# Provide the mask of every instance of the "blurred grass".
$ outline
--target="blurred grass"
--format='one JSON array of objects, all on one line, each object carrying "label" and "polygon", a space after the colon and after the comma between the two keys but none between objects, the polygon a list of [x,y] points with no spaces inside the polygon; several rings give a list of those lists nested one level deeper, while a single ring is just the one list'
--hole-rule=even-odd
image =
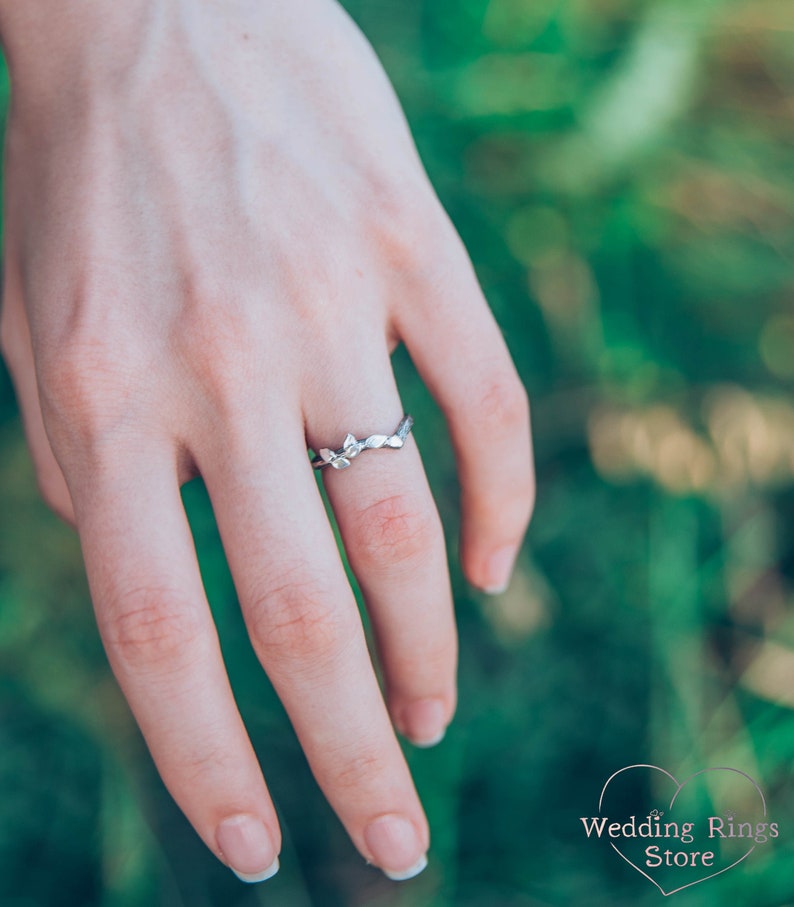
[{"label": "blurred grass", "polygon": [[625,764],[650,761],[682,776],[709,765],[728,764],[760,780],[782,835],[728,874],[676,895],[681,906],[735,904],[759,907],[794,904],[794,783],[794,595],[794,314],[792,310],[794,217],[794,4],[789,0],[532,0],[350,0],[345,4],[376,46],[401,96],[428,170],[467,245],[533,400],[539,487],[537,514],[511,592],[488,602],[464,586],[456,562],[457,489],[442,423],[402,352],[394,358],[449,535],[462,645],[460,714],[441,748],[408,755],[433,828],[432,864],[420,878],[397,888],[363,865],[314,787],[287,721],[249,649],[205,494],[195,482],[184,493],[237,696],[280,809],[286,837],[280,878],[256,889],[242,887],[204,851],[161,787],[106,666],[95,632],[75,539],[38,503],[7,376],[0,375],[0,900],[3,907],[142,907],[146,905],[466,905],[645,905],[661,897],[647,881],[581,835],[578,816],[593,814],[603,780]]}]

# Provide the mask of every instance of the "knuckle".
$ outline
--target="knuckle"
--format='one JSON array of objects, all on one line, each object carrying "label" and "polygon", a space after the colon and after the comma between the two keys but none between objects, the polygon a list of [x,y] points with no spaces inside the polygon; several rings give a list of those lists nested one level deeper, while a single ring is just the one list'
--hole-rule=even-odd
[{"label": "knuckle", "polygon": [[[403,675],[412,678],[426,678],[429,687],[442,683],[449,683],[454,687],[458,648],[457,641],[454,631],[447,637],[440,637],[428,640],[411,656],[406,657],[403,667]],[[443,695],[437,697],[444,699]]]},{"label": "knuckle", "polygon": [[122,595],[100,613],[99,624],[105,644],[124,668],[133,671],[174,667],[184,664],[186,656],[192,656],[203,634],[205,624],[193,607],[182,598],[165,588],[145,587]]},{"label": "knuckle", "polygon": [[130,373],[128,369],[108,344],[75,342],[64,345],[57,354],[44,356],[39,368],[39,383],[43,414],[49,428],[59,437],[66,436],[92,445],[123,422],[129,402]]},{"label": "knuckle", "polygon": [[516,374],[511,370],[492,376],[486,383],[480,395],[479,400],[475,401],[475,408],[479,415],[480,419],[496,427],[505,426],[512,430],[520,426],[529,425],[529,404],[526,390]]},{"label": "knuckle", "polygon": [[387,772],[387,761],[381,750],[374,745],[369,744],[351,756],[333,760],[336,767],[331,776],[331,784],[336,791],[343,792],[358,790],[371,787],[373,779],[385,776]]},{"label": "knuckle", "polygon": [[210,400],[223,411],[241,406],[242,396],[250,385],[250,372],[256,361],[254,341],[256,333],[244,308],[218,295],[207,292],[197,299],[193,299],[179,321],[178,345],[184,355],[184,360],[199,385]]},{"label": "knuckle", "polygon": [[358,513],[353,519],[351,554],[366,567],[372,568],[422,560],[437,544],[441,536],[440,524],[434,511],[424,506],[413,496],[402,493],[383,498]]},{"label": "knuckle", "polygon": [[234,771],[239,757],[235,750],[227,745],[204,746],[186,754],[180,764],[180,770],[184,780],[188,785],[192,782],[204,784],[210,784],[214,783],[220,786],[226,783]]},{"label": "knuckle", "polygon": [[345,609],[335,607],[336,597],[314,580],[300,579],[289,574],[280,584],[272,585],[263,595],[255,596],[249,611],[248,623],[251,640],[255,650],[262,662],[297,661],[307,664],[326,665],[341,654],[350,642],[354,632],[350,621],[344,618]]},{"label": "knuckle", "polygon": [[106,373],[106,366],[99,361],[95,350],[91,357],[76,349],[70,353],[64,353],[48,358],[41,368],[42,385],[48,409],[57,413],[72,414],[91,414],[95,410],[98,385]]},{"label": "knuckle", "polygon": [[441,233],[439,229],[438,205],[431,191],[425,186],[400,185],[393,179],[375,179],[368,188],[369,216],[375,238],[389,266],[400,272],[423,273],[432,266]]}]

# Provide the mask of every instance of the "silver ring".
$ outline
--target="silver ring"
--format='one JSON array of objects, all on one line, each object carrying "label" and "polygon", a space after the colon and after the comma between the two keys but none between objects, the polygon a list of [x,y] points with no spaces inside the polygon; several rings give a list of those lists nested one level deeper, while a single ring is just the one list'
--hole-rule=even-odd
[{"label": "silver ring", "polygon": [[413,426],[413,418],[407,414],[403,417],[394,433],[390,435],[375,434],[359,441],[349,432],[344,439],[343,446],[336,450],[321,448],[318,455],[311,460],[312,466],[316,469],[322,469],[329,466],[335,469],[344,469],[350,466],[352,460],[365,450],[375,450],[385,448],[399,449],[403,447],[406,439]]}]

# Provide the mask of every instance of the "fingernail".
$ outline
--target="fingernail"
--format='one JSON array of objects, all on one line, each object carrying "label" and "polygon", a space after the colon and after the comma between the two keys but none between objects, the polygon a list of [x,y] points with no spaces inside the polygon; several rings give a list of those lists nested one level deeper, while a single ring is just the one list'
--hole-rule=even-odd
[{"label": "fingernail", "polygon": [[397,815],[385,815],[370,823],[364,831],[365,842],[372,855],[372,861],[379,866],[387,877],[396,881],[407,880],[419,874],[427,866],[427,858],[414,825],[404,817]]},{"label": "fingernail", "polygon": [[508,587],[517,555],[518,549],[514,546],[507,546],[493,553],[486,564],[487,583],[482,587],[487,594],[496,595],[505,592]]},{"label": "fingernail", "polygon": [[394,881],[404,881],[412,878],[418,875],[427,867],[428,863],[427,856],[423,854],[418,861],[406,870],[399,872],[383,870],[384,874],[390,879]]},{"label": "fingernail", "polygon": [[446,710],[443,701],[439,699],[428,698],[413,702],[406,706],[402,716],[404,733],[415,746],[425,748],[431,747],[439,743],[443,739],[446,729]]},{"label": "fingernail", "polygon": [[219,825],[216,835],[217,844],[229,866],[238,878],[247,883],[260,882],[270,878],[278,872],[279,862],[271,837],[264,823],[257,817],[250,815],[238,815],[225,820]]},{"label": "fingernail", "polygon": [[232,869],[237,878],[246,883],[256,883],[265,881],[273,877],[279,870],[280,866],[278,857],[276,857],[271,865],[266,869],[259,873],[245,873]]}]

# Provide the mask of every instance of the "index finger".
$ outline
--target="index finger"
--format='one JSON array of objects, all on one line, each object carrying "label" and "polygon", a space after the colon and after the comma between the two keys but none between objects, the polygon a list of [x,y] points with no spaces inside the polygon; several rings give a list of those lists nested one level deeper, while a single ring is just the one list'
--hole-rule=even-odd
[{"label": "index finger", "polygon": [[202,586],[191,536],[179,493],[173,454],[169,450],[150,451],[144,461],[139,452],[113,450],[113,463],[95,462],[74,481],[72,491],[86,567],[99,628],[114,672],[138,722],[166,787],[209,848],[245,881],[261,881],[277,872],[280,835],[275,811],[234,699],[222,660],[217,635]]}]

